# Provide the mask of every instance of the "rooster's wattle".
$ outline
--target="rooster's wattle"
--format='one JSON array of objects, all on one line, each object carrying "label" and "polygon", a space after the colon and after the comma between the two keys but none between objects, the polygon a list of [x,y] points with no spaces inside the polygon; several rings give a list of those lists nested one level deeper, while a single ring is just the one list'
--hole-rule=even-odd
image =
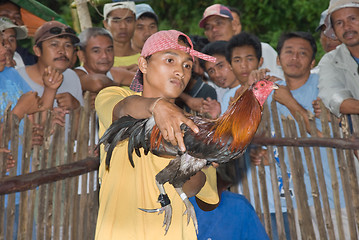
[{"label": "rooster's wattle", "polygon": [[156,182],[160,192],[159,201],[161,204],[161,208],[152,210],[140,209],[147,212],[165,212],[165,216],[164,225],[166,225],[166,233],[170,225],[172,213],[172,207],[163,186],[167,182],[172,184],[185,203],[187,210],[188,222],[192,218],[197,231],[197,222],[193,206],[189,201],[182,189],[183,184],[204,167],[213,162],[221,164],[237,158],[242,154],[252,139],[256,131],[261,120],[262,112],[262,106],[273,89],[278,88],[274,83],[266,80],[260,80],[247,89],[231,104],[226,112],[219,118],[215,120],[211,120],[195,116],[188,116],[199,128],[199,133],[194,133],[190,128],[183,124],[181,128],[183,132],[183,137],[186,148],[186,152],[181,152],[178,147],[164,140],[161,133],[156,125],[153,117],[145,119],[135,119],[130,116],[124,116],[114,122],[106,131],[100,140],[99,144],[104,143],[107,151],[106,162],[106,166],[109,167],[112,153],[117,144],[122,141],[128,139],[128,156],[132,166],[135,167],[132,157],[133,151],[140,157],[140,148],[144,148],[145,155],[150,151],[154,154],[163,157],[171,156],[175,157],[165,168],[156,175]]}]

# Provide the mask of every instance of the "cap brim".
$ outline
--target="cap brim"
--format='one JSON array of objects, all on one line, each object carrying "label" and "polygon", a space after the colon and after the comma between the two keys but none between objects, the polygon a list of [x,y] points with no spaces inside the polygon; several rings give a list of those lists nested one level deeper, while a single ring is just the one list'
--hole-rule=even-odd
[{"label": "cap brim", "polygon": [[19,40],[26,39],[28,35],[27,32],[27,30],[25,26],[19,26],[15,28],[14,28],[16,32],[16,39]]},{"label": "cap brim", "polygon": [[204,28],[205,27],[205,23],[208,18],[212,16],[217,16],[226,18],[231,19],[229,16],[222,14],[211,14],[213,15],[209,15],[204,18],[200,20],[199,26],[200,28]]},{"label": "cap brim", "polygon": [[39,44],[37,43],[41,42],[54,38],[63,36],[67,36],[73,39],[74,40],[73,43],[76,44],[80,42],[79,38],[75,35],[67,33],[60,33],[62,34],[54,35],[50,36],[46,38],[38,40],[35,44]]}]

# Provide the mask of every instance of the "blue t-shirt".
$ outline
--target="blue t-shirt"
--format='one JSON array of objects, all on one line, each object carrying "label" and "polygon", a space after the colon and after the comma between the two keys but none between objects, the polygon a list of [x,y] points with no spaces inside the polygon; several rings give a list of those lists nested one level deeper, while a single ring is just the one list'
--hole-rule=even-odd
[{"label": "blue t-shirt", "polygon": [[[14,68],[6,67],[0,74],[0,116],[2,117],[4,116],[4,112],[8,104],[11,103],[11,109],[13,109],[21,95],[32,90],[30,87]],[[21,166],[22,150],[22,146],[21,141],[19,141],[18,150],[17,172],[17,176],[21,174]],[[21,121],[19,127],[19,134],[21,139],[23,133],[23,121]],[[19,193],[16,193],[16,199],[15,201],[17,205],[19,202]],[[5,206],[7,206],[7,198],[5,198]]]},{"label": "blue t-shirt", "polygon": [[0,74],[0,114],[2,118],[6,108],[9,103],[12,103],[12,108],[10,109],[13,109],[21,95],[32,90],[29,85],[28,85],[14,68],[6,67],[5,68]]},{"label": "blue t-shirt", "polygon": [[235,87],[230,89],[226,92],[225,92],[221,101],[220,100],[221,108],[221,114],[222,116],[224,112],[228,109],[229,103],[231,97],[234,97],[235,94],[237,89],[241,87],[240,83],[239,85]]},{"label": "blue t-shirt", "polygon": [[[318,93],[318,87],[319,74],[311,74],[305,84],[299,88],[291,91],[291,93],[294,98],[303,108],[313,113],[314,111],[312,104],[313,101],[317,99]],[[331,208],[334,208],[333,192],[331,184],[331,178],[329,165],[326,153],[326,148],[320,148],[321,157],[327,189],[329,203]],[[281,200],[282,211],[286,211],[286,202],[284,194],[282,174],[281,172],[277,147],[274,147],[274,154],[277,177],[278,177],[278,184]],[[309,207],[314,205],[312,194],[310,178],[303,148],[298,148],[300,149],[304,173],[304,182],[307,192]],[[297,203],[296,205],[294,190],[287,149],[284,147],[284,158],[287,168],[287,174],[289,178],[289,186],[290,194],[292,197],[293,203],[293,207],[297,209]],[[268,197],[270,212],[275,212],[272,186],[270,178],[270,170],[269,166],[265,166]],[[286,117],[291,116],[294,118],[287,107],[277,102],[278,115]],[[344,197],[342,190],[336,154],[334,154],[335,162],[339,183],[341,207],[345,206]],[[319,130],[321,130],[321,121],[316,117],[316,125]],[[316,165],[313,151],[311,151],[314,169],[316,172]],[[267,100],[269,105],[271,104],[274,92],[273,91]],[[286,85],[285,81],[282,80],[275,83],[279,85]],[[273,123],[271,123],[272,136],[275,137]],[[250,191],[252,188],[252,181],[248,180]],[[283,127],[284,126],[280,125],[283,136],[284,138]],[[248,176],[251,177],[251,172],[248,170]],[[299,132],[299,128],[296,122],[297,132]],[[252,191],[251,192],[251,199],[254,199]],[[307,134],[308,138],[311,135]]]},{"label": "blue t-shirt", "polygon": [[209,239],[213,240],[231,240],[235,239],[240,240],[240,239],[247,240],[251,239],[256,240],[260,239],[262,240],[269,239],[267,234],[254,209],[244,196],[227,191],[224,191],[221,196],[221,199],[218,207],[212,211],[204,211],[199,208],[194,197],[189,199],[194,206],[198,222],[198,240],[205,240]]}]

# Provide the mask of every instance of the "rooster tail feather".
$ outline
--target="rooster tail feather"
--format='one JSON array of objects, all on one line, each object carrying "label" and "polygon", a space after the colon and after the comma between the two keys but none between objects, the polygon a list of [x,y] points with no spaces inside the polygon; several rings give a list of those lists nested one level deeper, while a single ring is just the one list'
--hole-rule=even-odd
[{"label": "rooster tail feather", "polygon": [[[108,129],[105,132],[99,141],[98,145],[102,144],[106,144],[107,152],[106,160],[106,164],[107,168],[109,168],[111,157],[114,149],[117,145],[120,142],[130,137],[131,134],[138,123],[139,122],[143,120],[137,120],[130,116],[124,116],[112,123]],[[131,155],[130,161],[132,166],[134,167],[133,161],[131,162],[132,157]]]}]

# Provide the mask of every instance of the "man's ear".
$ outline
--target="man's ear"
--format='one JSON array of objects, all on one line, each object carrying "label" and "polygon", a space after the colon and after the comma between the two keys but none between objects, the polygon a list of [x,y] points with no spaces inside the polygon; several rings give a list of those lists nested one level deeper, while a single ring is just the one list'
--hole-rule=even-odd
[{"label": "man's ear", "polygon": [[33,46],[33,51],[36,56],[39,57],[41,56],[41,52],[42,53],[40,48],[36,45]]},{"label": "man's ear", "polygon": [[311,63],[311,69],[314,68],[315,64],[315,63],[316,62],[314,58]]},{"label": "man's ear", "polygon": [[147,60],[142,56],[141,55],[138,61],[139,64],[138,65],[139,68],[142,73],[144,74],[148,73],[147,72],[148,63]]},{"label": "man's ear", "polygon": [[258,68],[260,68],[262,65],[264,60],[263,57],[261,57],[258,64]]},{"label": "man's ear", "polygon": [[281,66],[279,55],[278,55],[276,59],[276,62],[278,66]]},{"label": "man's ear", "polygon": [[104,29],[105,27],[108,31],[109,30],[108,27],[109,27],[108,24],[107,20],[103,20]]}]

